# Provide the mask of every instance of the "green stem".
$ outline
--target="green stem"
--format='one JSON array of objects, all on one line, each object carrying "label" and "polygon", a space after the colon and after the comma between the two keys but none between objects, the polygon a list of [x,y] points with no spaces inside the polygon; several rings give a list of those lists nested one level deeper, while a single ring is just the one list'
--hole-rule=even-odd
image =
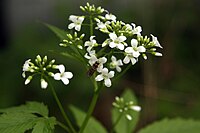
[{"label": "green stem", "polygon": [[118,117],[114,124],[113,125],[111,130],[110,133],[113,133],[116,126],[119,122],[124,113],[121,113]]},{"label": "green stem", "polygon": [[93,34],[93,17],[94,16],[90,15],[90,36],[94,35]]},{"label": "green stem", "polygon": [[61,127],[68,132],[70,132],[70,129],[64,124],[58,121],[55,122]]},{"label": "green stem", "polygon": [[95,90],[98,90],[96,91],[95,91],[91,102],[87,113],[85,118],[80,129],[79,133],[83,133],[83,132],[86,127],[93,112],[98,98],[99,94],[98,86],[95,80],[95,84],[94,87],[95,85]]},{"label": "green stem", "polygon": [[51,90],[56,101],[57,105],[58,105],[61,112],[65,120],[69,127],[72,132],[72,133],[76,133],[76,132],[69,119],[66,114],[62,105],[57,95],[53,86],[49,80],[48,79],[50,86]]}]

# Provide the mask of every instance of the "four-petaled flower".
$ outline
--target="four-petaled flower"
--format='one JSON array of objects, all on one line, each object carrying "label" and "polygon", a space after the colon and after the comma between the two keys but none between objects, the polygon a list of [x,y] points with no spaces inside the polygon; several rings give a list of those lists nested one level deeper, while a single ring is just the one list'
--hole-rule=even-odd
[{"label": "four-petaled flower", "polygon": [[108,21],[109,20],[116,22],[116,16],[112,14],[106,14],[105,17]]},{"label": "four-petaled flower", "polygon": [[109,73],[107,68],[104,68],[101,70],[101,74],[97,75],[95,79],[96,81],[100,81],[104,80],[104,83],[106,87],[110,87],[112,83],[111,82],[110,78],[114,77],[114,71],[110,71]]},{"label": "four-petaled flower", "polygon": [[126,53],[132,53],[133,57],[138,58],[140,54],[141,53],[146,52],[146,48],[143,46],[138,46],[138,41],[136,39],[132,39],[131,42],[131,46],[133,47],[127,47],[125,50]]},{"label": "four-petaled flower", "polygon": [[121,50],[124,50],[124,45],[128,45],[124,42],[126,39],[126,37],[122,35],[118,37],[115,33],[110,33],[109,36],[111,40],[111,43],[110,41],[109,45],[111,48],[115,48],[115,47]]},{"label": "four-petaled flower", "polygon": [[75,30],[80,31],[81,29],[81,25],[84,20],[84,16],[80,16],[70,15],[69,20],[73,22],[72,23],[68,25],[69,30],[70,29],[75,28]]},{"label": "four-petaled flower", "polygon": [[88,46],[87,49],[87,51],[91,51],[92,48],[96,45],[97,45],[97,43],[95,39],[93,38],[96,36],[91,36],[90,39],[90,41],[86,41],[84,45],[84,46]]},{"label": "four-petaled flower", "polygon": [[113,68],[117,68],[115,69],[119,72],[121,72],[121,70],[120,66],[124,66],[123,65],[121,58],[120,60],[117,60],[115,56],[112,56],[111,58],[112,62],[110,63],[110,67]]},{"label": "four-petaled flower", "polygon": [[70,80],[73,76],[74,75],[70,72],[65,72],[65,68],[64,65],[57,65],[56,68],[59,69],[60,73],[58,73],[54,74],[54,79],[57,80],[62,80],[62,81],[66,86],[69,82],[69,78]]},{"label": "four-petaled flower", "polygon": [[142,28],[141,26],[140,26],[135,27],[137,26],[133,23],[131,24],[133,27],[132,33],[137,35],[140,36],[141,36]]}]

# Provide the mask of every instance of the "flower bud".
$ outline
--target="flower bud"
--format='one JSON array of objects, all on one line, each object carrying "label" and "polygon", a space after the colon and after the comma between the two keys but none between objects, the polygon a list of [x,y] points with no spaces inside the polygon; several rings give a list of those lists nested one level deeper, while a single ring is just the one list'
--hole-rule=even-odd
[{"label": "flower bud", "polygon": [[39,63],[40,62],[42,61],[41,57],[42,56],[38,55],[37,54],[36,59]]},{"label": "flower bud", "polygon": [[48,85],[48,84],[42,77],[41,82],[41,87],[42,89],[46,89]]},{"label": "flower bud", "polygon": [[25,85],[29,84],[32,79],[32,76],[29,76],[25,81]]}]

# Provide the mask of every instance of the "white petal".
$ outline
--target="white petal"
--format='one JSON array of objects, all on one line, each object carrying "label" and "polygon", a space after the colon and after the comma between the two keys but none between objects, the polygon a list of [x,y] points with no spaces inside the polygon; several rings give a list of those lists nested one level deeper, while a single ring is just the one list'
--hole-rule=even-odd
[{"label": "white petal", "polygon": [[119,72],[121,72],[121,68],[118,66],[117,65],[116,70]]},{"label": "white petal", "polygon": [[102,81],[103,80],[103,76],[102,75],[98,75],[95,79],[97,81]]},{"label": "white petal", "polygon": [[133,66],[137,61],[135,58],[131,58],[131,62]]},{"label": "white petal", "polygon": [[101,74],[107,75],[108,73],[108,69],[107,68],[103,68],[101,72],[103,73]]},{"label": "white petal", "polygon": [[76,22],[78,17],[74,15],[70,15],[69,18],[70,21],[75,22]]},{"label": "white petal", "polygon": [[76,25],[75,28],[75,30],[80,31],[81,29],[81,25]]},{"label": "white petal", "polygon": [[118,38],[120,42],[124,42],[126,39],[126,37],[124,36],[119,36]]},{"label": "white petal", "polygon": [[114,56],[111,57],[112,62],[116,61],[116,57]]},{"label": "white petal", "polygon": [[77,20],[80,24],[81,23],[84,21],[84,17],[82,16],[77,18],[79,19]]},{"label": "white petal", "polygon": [[137,47],[138,43],[139,42],[135,39],[132,39],[131,42],[131,46],[133,47]]},{"label": "white petal", "polygon": [[112,42],[110,42],[109,46],[112,48],[114,48],[118,45],[116,43]]},{"label": "white petal", "polygon": [[125,50],[126,53],[133,53],[133,51],[134,51],[132,47],[127,47]]},{"label": "white petal", "polygon": [[66,78],[61,78],[62,82],[66,85],[69,84],[69,80]]},{"label": "white petal", "polygon": [[101,57],[103,58],[99,58],[99,63],[103,63],[103,64],[107,62],[107,58],[105,57]]},{"label": "white petal", "polygon": [[158,47],[163,48],[160,44],[157,38],[158,37],[156,37],[151,34],[153,43],[154,43],[156,47]]},{"label": "white petal", "polygon": [[111,85],[111,81],[108,77],[108,79],[105,79],[104,82],[105,86],[110,87]]},{"label": "white petal", "polygon": [[123,64],[121,59],[117,61],[118,66],[122,66]]},{"label": "white petal", "polygon": [[109,36],[113,41],[117,39],[117,35],[114,33],[110,33]]},{"label": "white petal", "polygon": [[110,78],[114,77],[115,72],[114,71],[110,71],[108,74],[108,78]]},{"label": "white petal", "polygon": [[26,78],[25,71],[22,73],[22,77],[25,78],[25,76]]},{"label": "white petal", "polygon": [[56,73],[55,75],[54,73],[54,79],[57,80],[61,80],[61,76],[60,73]]},{"label": "white petal", "polygon": [[75,27],[75,25],[76,24],[72,23],[68,25],[68,29],[71,29]]},{"label": "white petal", "polygon": [[65,66],[61,64],[62,65],[58,65],[58,68],[60,72],[61,73],[65,72]]},{"label": "white petal", "polygon": [[146,52],[146,48],[143,46],[139,46],[138,49],[139,52]]},{"label": "white petal", "polygon": [[123,61],[126,65],[127,64],[130,62],[130,58],[127,56],[126,56]]},{"label": "white petal", "polygon": [[63,77],[70,79],[74,76],[73,75],[71,72],[64,72],[63,76],[64,75]]},{"label": "white petal", "polygon": [[124,46],[121,42],[120,44],[117,44],[117,48],[121,50],[124,50]]},{"label": "white petal", "polygon": [[132,56],[138,58],[140,55],[141,54],[137,51],[133,51],[132,55],[134,55]]},{"label": "white petal", "polygon": [[31,80],[27,78],[25,81],[25,85],[28,85],[26,84],[30,83]]}]

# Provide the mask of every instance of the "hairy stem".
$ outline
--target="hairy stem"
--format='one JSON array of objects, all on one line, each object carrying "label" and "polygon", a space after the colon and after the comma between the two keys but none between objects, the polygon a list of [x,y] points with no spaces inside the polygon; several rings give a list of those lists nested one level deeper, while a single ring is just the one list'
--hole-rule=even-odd
[{"label": "hairy stem", "polygon": [[51,90],[55,99],[58,106],[66,122],[72,132],[72,133],[76,133],[76,131],[72,125],[64,110],[64,109],[57,95],[53,86],[49,80],[48,79],[50,86]]},{"label": "hairy stem", "polygon": [[94,83],[95,81],[94,85],[95,83],[94,87],[95,85],[95,90],[98,90],[96,91],[95,91],[92,99],[87,113],[85,118],[80,129],[79,133],[83,133],[83,132],[86,127],[93,112],[98,98],[99,94],[98,86],[95,80]]}]

